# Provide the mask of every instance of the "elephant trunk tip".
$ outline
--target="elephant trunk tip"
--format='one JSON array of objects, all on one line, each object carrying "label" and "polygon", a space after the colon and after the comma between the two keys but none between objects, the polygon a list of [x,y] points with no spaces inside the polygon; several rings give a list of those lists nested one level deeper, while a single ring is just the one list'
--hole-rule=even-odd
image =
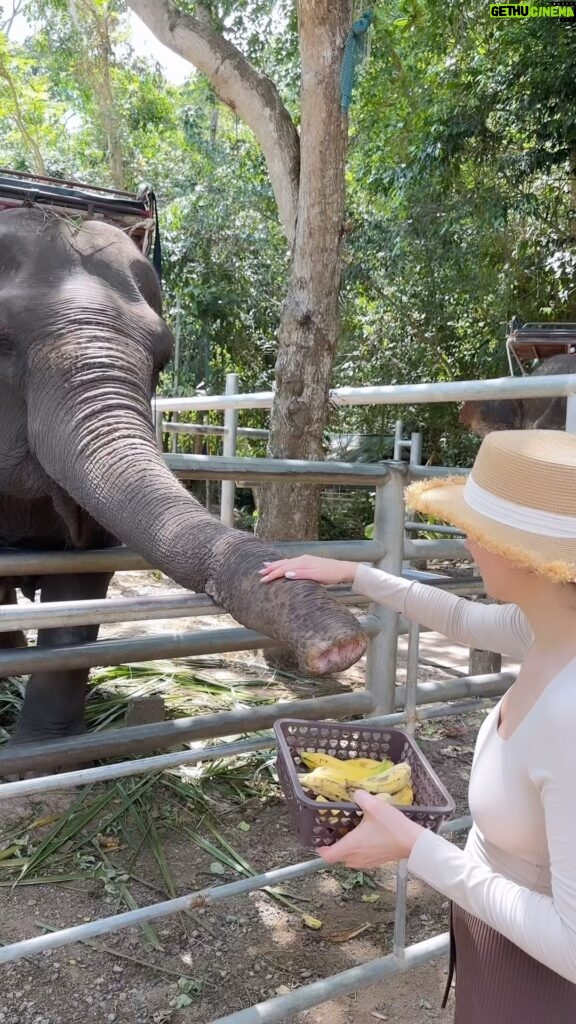
[{"label": "elephant trunk tip", "polygon": [[313,675],[320,676],[345,671],[360,659],[366,651],[367,645],[367,639],[365,635],[361,634],[346,638],[322,648],[315,647],[305,652],[303,668]]}]

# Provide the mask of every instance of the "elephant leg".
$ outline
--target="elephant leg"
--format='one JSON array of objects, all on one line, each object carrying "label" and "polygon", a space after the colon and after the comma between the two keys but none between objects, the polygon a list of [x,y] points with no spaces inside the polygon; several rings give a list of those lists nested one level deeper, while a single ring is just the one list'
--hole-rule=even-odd
[{"label": "elephant leg", "polygon": [[[19,630],[7,632],[0,632],[0,649],[27,647],[27,640],[25,634]],[[6,582],[0,581],[0,605],[17,605],[17,599],[16,590]]]},{"label": "elephant leg", "polygon": [[[88,669],[57,670],[33,673],[26,687],[24,704],[16,725],[12,742],[23,742],[54,739],[81,733],[84,729],[84,714]],[[42,602],[57,601],[72,601],[105,598],[112,574],[77,574],[46,576],[41,580],[41,598]],[[67,628],[41,629],[38,633],[38,646],[47,647],[93,642],[97,639],[99,625],[89,625]]]}]

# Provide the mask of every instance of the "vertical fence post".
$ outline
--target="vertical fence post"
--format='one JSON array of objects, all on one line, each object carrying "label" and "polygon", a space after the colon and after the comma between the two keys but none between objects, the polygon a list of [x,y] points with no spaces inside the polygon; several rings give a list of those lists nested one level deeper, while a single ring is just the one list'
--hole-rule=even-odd
[{"label": "vertical fence post", "polygon": [[400,419],[395,421],[394,445],[393,456],[394,461],[401,461],[403,442],[403,421]]},{"label": "vertical fence post", "polygon": [[[176,315],[174,335],[175,341],[173,361],[173,383],[174,393],[177,397],[179,393],[179,379],[181,336],[181,308],[179,300],[176,311]],[[172,435],[171,444],[172,453],[177,453],[178,449],[178,435],[176,432]],[[174,411],[172,415],[172,422],[178,422],[179,418],[178,412]]]},{"label": "vertical fence post", "polygon": [[[223,455],[231,457],[236,456],[237,442],[238,414],[237,409],[225,409],[224,414],[224,423],[225,431],[223,445]],[[235,480],[221,482],[221,521],[227,525],[233,526],[234,520]],[[238,394],[238,375],[234,373],[226,374],[226,395]]]},{"label": "vertical fence post", "polygon": [[410,457],[409,459],[410,465],[415,466],[421,465],[422,457],[422,432],[414,432],[411,434],[410,451]]},{"label": "vertical fence post", "polygon": [[[406,716],[405,731],[411,735],[414,734],[416,722],[417,694],[417,684],[420,624],[411,620],[409,628],[406,679],[406,693],[405,710]],[[405,957],[406,923],[407,893],[408,874],[407,869],[407,860],[398,861],[396,872],[396,897],[393,942],[393,954],[400,959]]]},{"label": "vertical fence post", "polygon": [[416,722],[417,696],[417,685],[419,650],[420,626],[418,622],[410,621],[408,639],[406,679],[406,693],[405,706],[406,722],[405,729],[410,735],[414,734]]},{"label": "vertical fence post", "polygon": [[576,433],[576,394],[567,396],[566,417],[566,421],[565,428],[567,432]]},{"label": "vertical fence post", "polygon": [[157,443],[160,451],[164,450],[163,449],[163,432],[162,428],[163,420],[163,415],[162,411],[155,410],[154,416],[156,439],[157,437]]},{"label": "vertical fence post", "polygon": [[[399,575],[402,570],[404,541],[404,527],[405,515],[403,493],[406,470],[405,464],[391,462],[386,464],[390,474],[386,482],[376,487],[374,522],[374,540],[384,548],[384,555],[376,564],[376,568]],[[369,609],[381,622],[380,632],[369,642],[366,667],[366,687],[375,697],[376,707],[373,713],[377,715],[392,713],[395,709],[395,697],[397,649],[398,614],[389,609],[373,604]]]}]

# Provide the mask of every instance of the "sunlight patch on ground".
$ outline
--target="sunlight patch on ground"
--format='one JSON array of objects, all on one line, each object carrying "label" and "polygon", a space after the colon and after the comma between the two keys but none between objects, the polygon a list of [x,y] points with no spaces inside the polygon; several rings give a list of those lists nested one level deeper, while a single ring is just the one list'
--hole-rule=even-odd
[{"label": "sunlight patch on ground", "polygon": [[271,940],[278,947],[286,948],[294,944],[297,938],[297,932],[294,931],[293,916],[284,911],[276,905],[271,904],[266,896],[256,893],[254,899],[262,925],[269,931]]}]

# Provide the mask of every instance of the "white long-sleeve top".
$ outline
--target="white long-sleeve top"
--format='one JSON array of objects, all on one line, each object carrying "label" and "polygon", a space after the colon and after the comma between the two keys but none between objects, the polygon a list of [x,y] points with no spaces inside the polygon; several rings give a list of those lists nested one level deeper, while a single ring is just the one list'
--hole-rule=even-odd
[{"label": "white long-sleeve top", "polygon": [[[408,862],[409,870],[569,981],[576,983],[576,658],[557,673],[509,739],[498,736],[500,703],[487,714],[478,734],[470,780],[469,803],[473,821],[465,851],[426,829],[417,840]],[[357,571],[353,589],[467,646],[494,651],[522,659],[534,638],[524,614],[515,606],[474,604],[447,592],[399,578],[361,564]]]}]

